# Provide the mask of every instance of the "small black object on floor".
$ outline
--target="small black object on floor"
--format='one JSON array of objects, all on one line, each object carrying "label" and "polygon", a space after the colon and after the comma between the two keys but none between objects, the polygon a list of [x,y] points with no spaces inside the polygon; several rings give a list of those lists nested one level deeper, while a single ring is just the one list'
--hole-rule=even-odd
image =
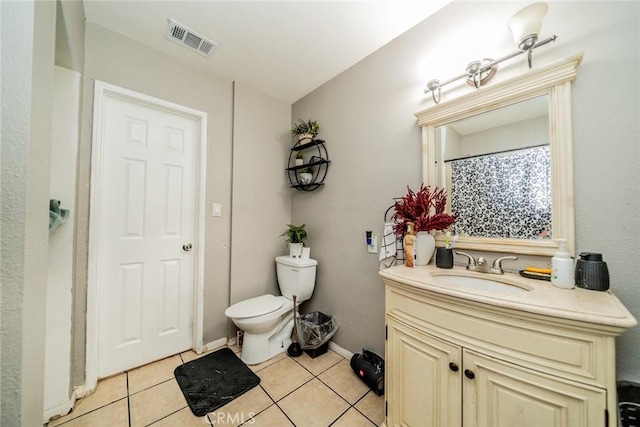
[{"label": "small black object on floor", "polygon": [[374,353],[365,349],[364,348],[361,354],[357,353],[353,355],[350,361],[350,365],[353,370],[363,382],[371,388],[377,395],[384,395],[384,361],[381,357]]},{"label": "small black object on floor", "polygon": [[215,352],[177,367],[174,371],[175,377],[191,410],[195,416],[201,417],[228,403],[256,386],[260,383],[260,378],[255,374],[228,348],[224,348]]},{"label": "small black object on floor", "polygon": [[620,424],[623,427],[636,427],[640,426],[640,384],[626,381],[619,381],[617,384],[618,406],[619,406]]}]

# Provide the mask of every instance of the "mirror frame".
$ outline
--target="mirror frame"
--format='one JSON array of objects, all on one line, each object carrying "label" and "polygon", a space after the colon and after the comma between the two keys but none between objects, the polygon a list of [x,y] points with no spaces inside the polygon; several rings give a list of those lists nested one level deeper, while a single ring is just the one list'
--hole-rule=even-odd
[{"label": "mirror frame", "polygon": [[[433,187],[437,186],[436,128],[463,119],[543,95],[549,95],[549,140],[551,155],[552,215],[552,239],[566,239],[566,250],[575,257],[575,234],[574,211],[571,103],[571,85],[577,76],[577,68],[582,60],[582,52],[546,66],[509,79],[491,86],[483,87],[473,92],[447,102],[430,107],[415,114],[422,129],[422,148],[423,182]],[[502,252],[546,256],[552,256],[558,248],[557,243],[551,239],[535,240],[475,237],[464,237],[460,236],[456,244],[456,248],[496,252]],[[436,233],[436,246],[444,246],[444,236],[440,233]]]}]

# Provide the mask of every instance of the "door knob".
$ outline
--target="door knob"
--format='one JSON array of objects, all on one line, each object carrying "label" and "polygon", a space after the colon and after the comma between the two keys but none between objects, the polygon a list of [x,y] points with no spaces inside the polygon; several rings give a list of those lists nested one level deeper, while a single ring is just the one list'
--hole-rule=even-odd
[{"label": "door knob", "polygon": [[466,369],[464,372],[465,376],[469,379],[473,379],[475,378],[475,374],[470,370]]},{"label": "door knob", "polygon": [[186,244],[185,243],[182,247],[183,250],[186,251],[190,251],[192,248],[192,244],[190,243]]},{"label": "door knob", "polygon": [[454,372],[457,372],[459,369],[458,365],[456,363],[452,362],[450,362],[449,365],[450,370]]}]

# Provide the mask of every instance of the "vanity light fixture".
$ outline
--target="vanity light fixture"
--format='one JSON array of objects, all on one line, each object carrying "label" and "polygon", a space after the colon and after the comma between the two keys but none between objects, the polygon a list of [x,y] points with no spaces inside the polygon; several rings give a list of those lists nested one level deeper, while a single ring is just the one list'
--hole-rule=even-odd
[{"label": "vanity light fixture", "polygon": [[538,37],[542,24],[542,20],[548,9],[548,4],[544,2],[536,2],[525,7],[513,15],[508,24],[508,28],[512,31],[514,40],[519,50],[515,52],[495,60],[490,58],[486,58],[470,62],[467,66],[465,72],[441,83],[439,79],[433,79],[428,82],[424,94],[431,93],[433,99],[436,104],[440,103],[442,87],[464,77],[468,84],[478,88],[487,83],[496,73],[498,64],[523,53],[527,53],[529,69],[532,67],[532,51],[557,39],[556,35],[538,42]]}]

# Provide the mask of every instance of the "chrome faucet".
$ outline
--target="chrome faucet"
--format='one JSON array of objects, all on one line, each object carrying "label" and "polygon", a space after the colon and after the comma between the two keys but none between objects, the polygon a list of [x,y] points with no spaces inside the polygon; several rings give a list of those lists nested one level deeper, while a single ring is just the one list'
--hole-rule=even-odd
[{"label": "chrome faucet", "polygon": [[465,252],[455,251],[456,254],[466,256],[468,259],[468,264],[466,269],[470,271],[474,271],[483,273],[496,274],[500,275],[504,274],[502,266],[502,261],[507,260],[516,260],[519,258],[514,255],[509,255],[497,258],[493,262],[491,267],[489,267],[486,261],[483,257],[479,257],[477,260],[471,255]]}]

